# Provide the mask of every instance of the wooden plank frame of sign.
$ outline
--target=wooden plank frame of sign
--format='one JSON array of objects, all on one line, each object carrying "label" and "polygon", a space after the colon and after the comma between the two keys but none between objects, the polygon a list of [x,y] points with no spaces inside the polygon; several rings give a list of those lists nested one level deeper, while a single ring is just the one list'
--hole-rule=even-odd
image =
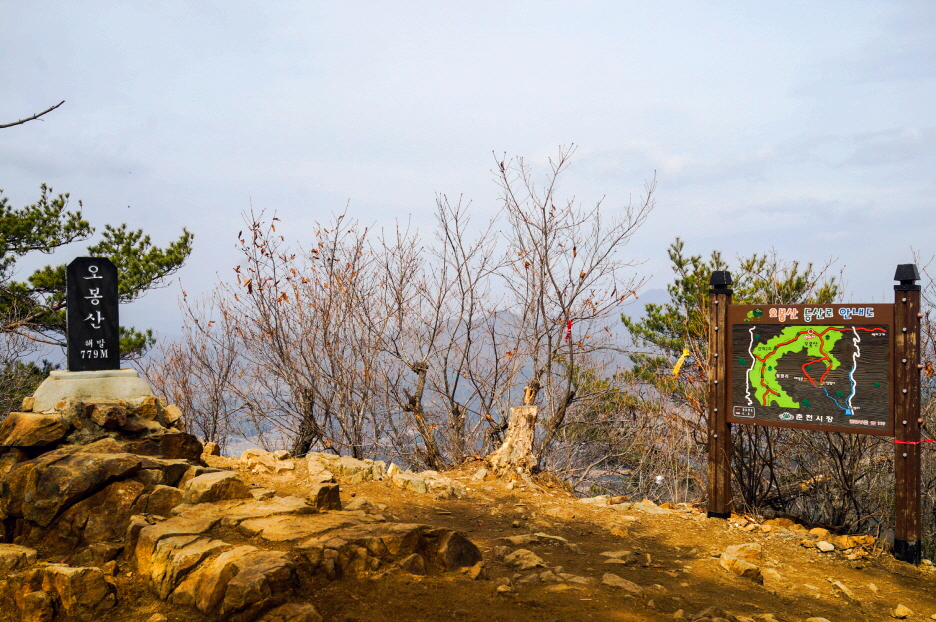
[{"label": "wooden plank frame of sign", "polygon": [[895,524],[894,556],[898,559],[918,566],[921,562],[921,424],[920,365],[921,287],[915,282],[919,280],[919,274],[916,264],[899,265],[894,279],[901,282],[895,286],[895,389],[894,396],[895,432]]},{"label": "wooden plank frame of sign", "polygon": [[728,325],[728,309],[732,302],[731,277],[729,271],[716,271],[711,275],[709,292],[711,297],[709,335],[708,440],[708,497],[707,516],[728,519],[731,512],[731,492],[730,459],[732,450],[731,437],[731,424],[727,422],[729,384],[725,375],[729,334]]}]

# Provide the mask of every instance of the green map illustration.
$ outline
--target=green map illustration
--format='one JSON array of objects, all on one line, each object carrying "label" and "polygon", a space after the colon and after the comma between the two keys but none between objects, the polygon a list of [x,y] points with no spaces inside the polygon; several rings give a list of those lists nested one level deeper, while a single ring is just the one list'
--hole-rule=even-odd
[{"label": "green map illustration", "polygon": [[732,398],[735,417],[777,421],[793,421],[823,425],[863,427],[885,425],[889,415],[889,327],[885,325],[782,325],[774,324],[736,325],[732,329]]}]

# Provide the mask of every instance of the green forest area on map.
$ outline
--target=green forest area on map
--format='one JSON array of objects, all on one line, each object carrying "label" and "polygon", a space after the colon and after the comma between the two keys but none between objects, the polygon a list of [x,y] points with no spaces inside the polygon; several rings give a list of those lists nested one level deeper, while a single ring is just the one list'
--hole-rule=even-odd
[{"label": "green forest area on map", "polygon": [[834,325],[734,325],[732,330],[732,399],[736,415],[756,419],[793,420],[834,425],[876,426],[889,419],[889,326],[876,324]]}]

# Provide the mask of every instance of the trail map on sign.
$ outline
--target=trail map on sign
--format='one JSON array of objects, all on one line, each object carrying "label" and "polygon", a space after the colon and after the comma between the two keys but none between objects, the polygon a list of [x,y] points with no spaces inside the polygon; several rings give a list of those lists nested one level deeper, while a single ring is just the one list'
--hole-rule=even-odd
[{"label": "trail map on sign", "polygon": [[891,317],[886,313],[875,313],[876,306],[818,308],[802,306],[778,308],[751,308],[742,316],[731,320],[730,368],[731,388],[730,421],[808,428],[842,428],[880,434],[890,429],[890,367]]}]

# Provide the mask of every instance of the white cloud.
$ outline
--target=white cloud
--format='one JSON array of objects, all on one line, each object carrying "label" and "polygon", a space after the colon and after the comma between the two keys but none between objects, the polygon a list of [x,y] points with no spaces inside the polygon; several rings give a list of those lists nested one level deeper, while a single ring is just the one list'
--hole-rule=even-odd
[{"label": "white cloud", "polygon": [[[526,156],[538,165],[562,143],[581,146],[561,189],[588,203],[604,197],[609,210],[626,204],[657,171],[658,207],[627,253],[650,260],[642,269],[658,275],[653,287],[662,287],[670,273],[664,248],[678,234],[706,253],[717,247],[729,255],[773,246],[790,258],[819,261],[833,254],[849,265],[856,288],[882,265],[906,261],[910,245],[925,249],[932,239],[934,58],[936,21],[930,3],[866,2],[721,3],[553,2],[139,3],[4,3],[4,36],[0,41],[0,120],[15,120],[66,98],[66,104],[43,121],[0,131],[0,186],[16,205],[34,201],[42,181],[83,200],[95,222],[127,222],[166,244],[185,225],[196,233],[195,256],[180,275],[189,290],[203,289],[237,260],[230,245],[249,204],[279,212],[300,241],[311,223],[349,204],[352,215],[380,226],[411,215],[417,224],[428,224],[436,193],[465,194],[480,216],[495,211],[497,190],[491,180],[492,152]],[[134,306],[136,324],[173,322],[173,296],[162,292]]]}]

